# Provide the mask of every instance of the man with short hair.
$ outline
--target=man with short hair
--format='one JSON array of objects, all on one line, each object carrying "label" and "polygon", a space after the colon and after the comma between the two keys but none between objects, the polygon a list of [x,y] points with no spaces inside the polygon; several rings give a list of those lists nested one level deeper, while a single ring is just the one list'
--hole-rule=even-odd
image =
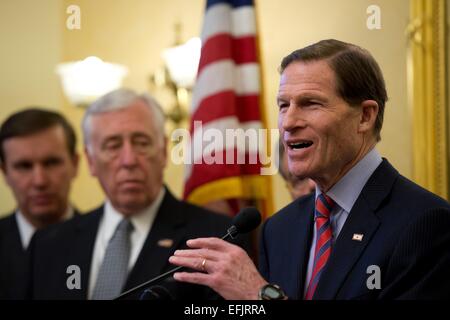
[{"label": "man with short hair", "polygon": [[56,112],[35,108],[30,108],[13,114],[5,120],[0,129],[0,158],[1,168],[6,182],[11,189],[17,203],[17,209],[10,215],[0,220],[0,298],[10,299],[17,299],[24,298],[27,274],[27,249],[35,231],[70,218],[75,212],[69,202],[69,195],[71,184],[77,173],[78,161],[78,156],[75,149],[76,139],[73,129],[64,117]]},{"label": "man with short hair", "polygon": [[[200,236],[221,236],[229,226],[230,219],[176,199],[163,184],[163,171],[167,161],[166,150],[167,140],[164,134],[164,115],[158,103],[148,95],[139,95],[129,89],[118,89],[100,98],[89,107],[83,119],[85,150],[91,174],[98,178],[106,197],[104,205],[84,216],[76,218],[57,229],[37,235],[34,249],[33,294],[34,299],[83,299],[106,300],[115,298],[121,293],[167,271],[171,266],[167,260],[175,250],[185,245],[186,240]],[[211,298],[217,296],[207,287],[182,284],[169,277],[158,283],[168,290],[170,296],[176,299]],[[72,264],[80,269],[80,287],[74,289],[68,285],[70,275],[66,271]],[[139,298],[136,294],[129,298]]]},{"label": "man with short hair", "polygon": [[[283,59],[280,70],[281,74],[277,100],[279,111],[279,131],[288,155],[289,172],[298,178],[311,178],[316,184],[316,193],[296,200],[266,221],[262,229],[260,248],[259,273],[242,250],[219,239],[196,239],[189,242],[190,250],[179,250],[169,259],[172,263],[202,271],[202,261],[206,261],[206,272],[176,273],[173,278],[180,281],[208,285],[227,299],[383,299],[442,299],[450,297],[450,206],[448,202],[425,190],[399,174],[374,148],[379,140],[387,94],[381,70],[369,52],[355,45],[336,40],[325,40],[293,52]],[[199,252],[207,253],[198,258]]]}]

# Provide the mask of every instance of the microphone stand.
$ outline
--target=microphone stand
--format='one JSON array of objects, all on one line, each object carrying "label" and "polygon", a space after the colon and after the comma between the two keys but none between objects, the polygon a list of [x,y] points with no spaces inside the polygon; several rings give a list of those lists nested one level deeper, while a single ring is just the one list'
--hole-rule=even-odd
[{"label": "microphone stand", "polygon": [[[185,269],[186,268],[182,266],[178,266],[158,276],[143,283],[124,292],[112,300],[119,300],[124,298],[139,290],[144,288],[148,286],[153,283],[165,278],[170,275],[178,271]],[[235,225],[232,225],[227,231],[227,233],[221,238],[222,240],[235,239],[235,238],[238,233],[238,231]]]}]

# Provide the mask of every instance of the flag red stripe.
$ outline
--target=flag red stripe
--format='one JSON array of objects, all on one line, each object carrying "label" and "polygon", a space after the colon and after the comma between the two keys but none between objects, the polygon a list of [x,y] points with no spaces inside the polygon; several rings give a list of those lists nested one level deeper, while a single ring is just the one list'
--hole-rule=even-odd
[{"label": "flag red stripe", "polygon": [[234,38],[229,34],[221,33],[223,34],[218,34],[210,38],[203,44],[199,66],[198,74],[200,74],[203,68],[209,64],[220,60],[229,59],[234,61],[237,65],[245,63],[257,62],[257,55],[255,36],[249,36]]},{"label": "flag red stripe", "polygon": [[257,121],[261,119],[261,116],[259,108],[259,95],[236,96],[233,91],[225,91],[203,99],[193,115],[191,119],[191,135],[193,128],[193,121],[202,121],[202,126],[210,122],[224,117],[235,116],[242,122]]}]

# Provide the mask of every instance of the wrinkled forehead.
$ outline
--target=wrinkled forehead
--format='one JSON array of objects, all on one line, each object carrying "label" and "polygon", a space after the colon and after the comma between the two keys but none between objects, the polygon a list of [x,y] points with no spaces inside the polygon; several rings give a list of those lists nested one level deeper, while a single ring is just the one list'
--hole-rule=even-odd
[{"label": "wrinkled forehead", "polygon": [[133,132],[139,132],[144,133],[150,136],[154,136],[158,135],[158,131],[155,125],[155,119],[152,110],[141,101],[137,100],[136,102],[126,107],[120,109],[94,114],[91,116],[91,133],[93,137],[101,137],[109,135],[128,135]]},{"label": "wrinkled forehead", "polygon": [[334,71],[326,60],[316,60],[307,62],[299,61],[294,62],[287,66],[280,76],[279,89],[279,93],[294,88],[309,90],[314,90],[318,89],[329,90],[336,92],[336,77]]},{"label": "wrinkled forehead", "polygon": [[52,157],[58,155],[70,155],[69,149],[64,130],[61,126],[57,125],[38,131],[34,133],[21,136],[10,137],[4,141],[2,147],[5,154],[5,159],[34,159],[38,159]]}]

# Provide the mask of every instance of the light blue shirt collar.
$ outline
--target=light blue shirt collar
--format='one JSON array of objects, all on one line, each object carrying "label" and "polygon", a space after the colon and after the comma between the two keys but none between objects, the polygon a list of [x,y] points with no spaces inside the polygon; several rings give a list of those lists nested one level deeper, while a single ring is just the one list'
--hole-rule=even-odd
[{"label": "light blue shirt collar", "polygon": [[[370,177],[383,160],[375,148],[368,153],[352,168],[328,191],[327,195],[333,199],[341,208],[347,212],[350,212],[360,193]],[[316,186],[316,199],[323,192]]]}]

